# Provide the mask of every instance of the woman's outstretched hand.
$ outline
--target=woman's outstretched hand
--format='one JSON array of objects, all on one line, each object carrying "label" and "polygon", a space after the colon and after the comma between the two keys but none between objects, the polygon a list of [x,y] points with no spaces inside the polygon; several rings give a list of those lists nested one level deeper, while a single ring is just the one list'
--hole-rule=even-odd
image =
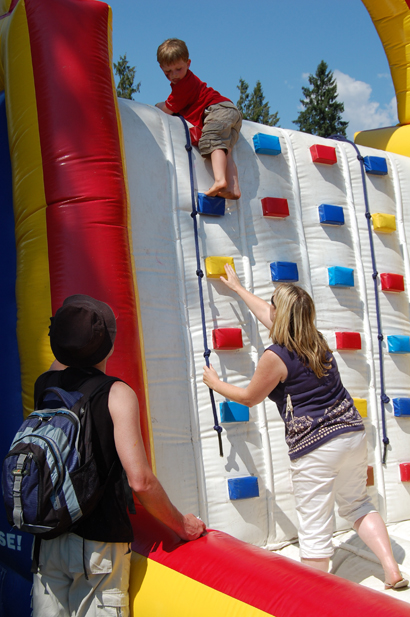
[{"label": "woman's outstretched hand", "polygon": [[220,279],[228,288],[236,292],[243,287],[235,271],[232,266],[227,263],[224,267],[227,277],[227,278],[221,276]]},{"label": "woman's outstretched hand", "polygon": [[205,365],[204,368],[203,378],[203,382],[211,389],[215,389],[220,380],[214,368],[213,368],[211,364],[209,367]]}]

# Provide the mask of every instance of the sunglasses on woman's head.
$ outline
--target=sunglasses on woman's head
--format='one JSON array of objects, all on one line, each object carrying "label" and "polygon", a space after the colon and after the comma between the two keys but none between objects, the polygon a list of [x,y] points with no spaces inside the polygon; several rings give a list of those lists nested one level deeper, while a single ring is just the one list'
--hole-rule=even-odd
[{"label": "sunglasses on woman's head", "polygon": [[271,299],[271,305],[274,306],[272,307],[276,309],[276,306],[274,302],[274,296],[272,296]]}]

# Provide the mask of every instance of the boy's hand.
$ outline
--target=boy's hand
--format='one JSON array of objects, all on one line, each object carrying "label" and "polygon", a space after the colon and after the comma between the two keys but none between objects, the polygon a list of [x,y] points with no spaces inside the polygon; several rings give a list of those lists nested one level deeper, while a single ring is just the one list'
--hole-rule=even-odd
[{"label": "boy's hand", "polygon": [[173,115],[173,112],[167,107],[165,102],[160,102],[155,105],[155,106],[159,108],[160,110],[169,115]]},{"label": "boy's hand", "polygon": [[227,277],[227,278],[221,276],[220,279],[227,287],[236,292],[243,287],[236,273],[230,264],[226,263],[224,267]]},{"label": "boy's hand", "polygon": [[201,536],[206,530],[206,526],[202,520],[192,514],[188,514],[183,517],[183,524],[184,528],[182,532],[178,533],[183,540],[190,541],[195,540]]}]

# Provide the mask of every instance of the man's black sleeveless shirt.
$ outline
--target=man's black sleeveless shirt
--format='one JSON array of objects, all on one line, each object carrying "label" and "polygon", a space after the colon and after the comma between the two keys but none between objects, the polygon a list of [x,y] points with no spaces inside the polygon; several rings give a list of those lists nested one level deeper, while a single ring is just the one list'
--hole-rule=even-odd
[{"label": "man's black sleeveless shirt", "polygon": [[[93,450],[99,473],[103,482],[108,478],[108,472],[116,460],[116,465],[102,498],[92,513],[84,520],[79,522],[72,531],[76,534],[86,539],[104,542],[131,542],[133,538],[133,532],[127,512],[127,505],[123,480],[123,470],[116,451],[114,439],[114,427],[108,407],[108,397],[110,388],[112,384],[107,378],[107,385],[102,388],[91,401],[90,410],[92,418],[93,434]],[[34,400],[36,406],[45,388],[52,386],[62,388],[68,391],[75,391],[92,375],[103,374],[96,368],[79,369],[70,367],[62,371],[49,371],[40,375],[35,384]]]}]

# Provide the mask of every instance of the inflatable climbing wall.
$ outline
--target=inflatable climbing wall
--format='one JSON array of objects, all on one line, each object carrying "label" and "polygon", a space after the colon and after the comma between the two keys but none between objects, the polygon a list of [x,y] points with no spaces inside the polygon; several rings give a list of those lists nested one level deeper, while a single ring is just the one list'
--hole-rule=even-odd
[{"label": "inflatable climbing wall", "polygon": [[[130,197],[135,268],[139,295],[150,409],[157,472],[167,491],[182,510],[198,513],[209,525],[256,545],[275,549],[297,536],[296,521],[284,427],[274,403],[266,401],[250,409],[215,396],[215,410],[222,429],[222,457],[220,453],[209,390],[202,382],[205,350],[211,349],[210,361],[222,378],[238,386],[246,386],[265,347],[269,344],[267,329],[256,322],[243,303],[218,280],[226,261],[232,263],[245,287],[268,301],[278,281],[295,281],[310,292],[317,306],[317,325],[334,351],[344,381],[365,421],[369,449],[368,492],[389,523],[407,519],[410,508],[410,333],[408,289],[409,261],[407,242],[410,235],[410,159],[363,147],[358,152],[352,144],[246,122],[234,151],[243,193],[238,202],[206,200],[201,195],[212,183],[211,168],[193,147],[191,169],[184,122],[147,105],[120,100]],[[337,530],[347,529],[347,521],[337,519]]]},{"label": "inflatable climbing wall", "polygon": [[[135,532],[130,594],[131,614],[187,617],[217,614],[251,617],[262,614],[288,617],[319,614],[405,615],[404,603],[317,572],[252,545],[277,549],[296,537],[294,509],[283,427],[271,402],[249,409],[215,397],[214,406],[202,381],[202,366],[208,356],[222,377],[240,385],[248,381],[268,339],[243,306],[218,280],[226,261],[232,262],[245,286],[268,300],[278,280],[296,280],[313,294],[318,310],[318,325],[335,350],[344,380],[364,418],[369,438],[369,490],[389,522],[408,519],[409,506],[408,281],[408,159],[360,147],[360,162],[353,146],[246,123],[235,151],[243,193],[240,202],[209,202],[199,196],[212,183],[209,167],[186,142],[186,128],[180,119],[168,117],[155,108],[117,100],[112,72],[111,11],[103,1],[83,0],[0,0],[0,142],[2,223],[0,233],[3,344],[0,359],[2,386],[0,448],[4,455],[22,419],[31,409],[34,379],[53,362],[47,334],[50,316],[68,294],[86,292],[110,303],[118,319],[118,337],[107,370],[128,382],[138,394],[144,443],[149,460],[178,508],[199,514],[209,525],[252,543],[248,545],[219,531],[210,531],[195,543],[184,543],[143,511],[131,517]],[[0,617],[26,617],[29,611],[31,537],[11,527],[0,512]],[[390,13],[396,7],[407,25],[408,1],[389,0]],[[405,567],[406,535],[395,546]],[[403,41],[396,21],[386,40]],[[311,594],[308,608],[300,586],[321,592]],[[366,0],[381,9],[386,0]],[[366,568],[360,563],[358,581]]]}]

